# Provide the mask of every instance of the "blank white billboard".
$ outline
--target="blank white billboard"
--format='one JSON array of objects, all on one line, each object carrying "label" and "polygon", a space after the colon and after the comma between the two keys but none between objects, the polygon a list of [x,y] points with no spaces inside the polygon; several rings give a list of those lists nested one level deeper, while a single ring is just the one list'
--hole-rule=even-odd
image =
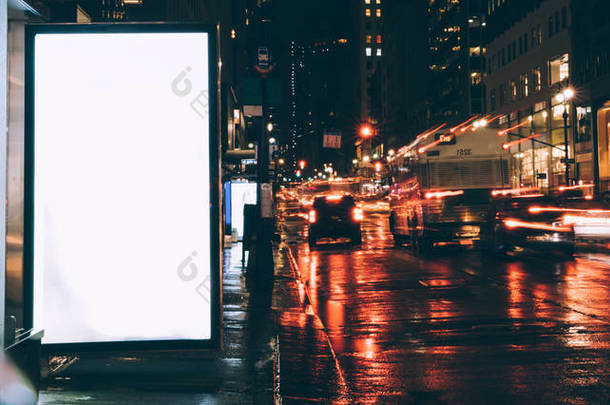
[{"label": "blank white billboard", "polygon": [[33,323],[35,328],[44,330],[43,344],[208,339],[212,334],[210,187],[210,139],[208,34],[204,32],[113,33],[38,33],[34,36],[33,153],[34,157],[33,226]]}]

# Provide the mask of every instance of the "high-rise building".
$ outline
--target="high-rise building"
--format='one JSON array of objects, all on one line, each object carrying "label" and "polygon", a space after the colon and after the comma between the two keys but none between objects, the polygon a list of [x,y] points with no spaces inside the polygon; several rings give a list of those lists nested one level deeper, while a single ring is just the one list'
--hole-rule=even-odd
[{"label": "high-rise building", "polygon": [[[357,32],[353,23],[356,17],[356,8],[350,5],[330,3],[317,0],[312,2],[286,3],[281,10],[282,22],[281,35],[284,39],[281,48],[285,50],[280,56],[279,64],[282,75],[284,100],[282,112],[284,132],[282,136],[287,163],[294,163],[300,160],[307,161],[307,172],[326,163],[335,162],[341,168],[347,168],[351,158],[354,137],[359,122],[358,103],[358,66],[353,62],[357,56]],[[340,148],[324,147],[324,133],[340,134],[342,143]]]},{"label": "high-rise building", "polygon": [[[567,148],[569,156],[568,169],[570,178],[591,182],[594,176],[590,130],[591,106],[576,107],[573,99],[569,100],[558,94],[572,87],[571,62],[573,58],[572,34],[573,30],[570,7],[581,3],[568,0],[538,0],[526,3],[513,0],[489,0],[486,5],[488,26],[486,83],[488,111],[498,120],[494,124],[509,132],[511,141],[532,136],[532,141],[515,143],[511,149],[514,178],[513,183],[517,186],[532,186],[544,189],[554,188],[566,182],[565,139],[566,131],[568,136]],[[575,121],[583,135],[575,138]]]},{"label": "high-rise building", "polygon": [[384,58],[384,46],[386,42],[384,37],[383,22],[385,18],[384,4],[386,0],[359,0],[359,15],[358,19],[359,31],[359,45],[360,51],[359,58],[360,78],[359,82],[360,102],[360,123],[371,127],[373,132],[372,139],[358,139],[356,153],[361,164],[366,165],[363,159],[365,155],[371,155],[376,148],[378,154],[383,154],[383,137],[381,133],[382,127],[382,69]]},{"label": "high-rise building", "polygon": [[457,121],[485,111],[485,90],[483,79],[485,60],[485,49],[483,45],[483,37],[486,26],[485,15],[482,0],[429,0],[428,6],[429,24],[429,33],[428,37],[430,82],[428,105],[431,124],[448,121]]},{"label": "high-rise building", "polygon": [[572,1],[571,13],[572,19],[572,37],[573,51],[571,60],[572,76],[575,93],[574,102],[576,109],[575,158],[581,162],[575,162],[593,169],[593,179],[600,194],[609,195],[610,189],[610,43],[607,39],[610,28],[610,2],[603,0],[592,0],[588,1]]},{"label": "high-rise building", "polygon": [[382,107],[381,114],[383,118],[380,127],[383,141],[387,150],[398,147],[407,143],[428,124],[427,119],[425,99],[428,95],[428,26],[426,18],[421,18],[427,14],[427,3],[417,0],[385,0],[384,7],[385,13],[382,36],[384,40],[384,62],[382,66]]}]

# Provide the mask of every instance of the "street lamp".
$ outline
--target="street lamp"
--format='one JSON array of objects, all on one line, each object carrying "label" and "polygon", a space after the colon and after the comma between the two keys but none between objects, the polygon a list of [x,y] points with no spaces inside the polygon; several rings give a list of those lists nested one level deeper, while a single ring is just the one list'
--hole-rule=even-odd
[{"label": "street lamp", "polygon": [[270,137],[269,139],[269,143],[271,144],[275,144],[276,143],[276,139],[274,137]]},{"label": "street lamp", "polygon": [[306,166],[306,161],[304,160],[300,160],[299,162],[299,166],[302,171]]},{"label": "street lamp", "polygon": [[248,142],[248,147],[249,149],[253,149],[254,147],[254,145],[251,141],[249,144]]},{"label": "street lamp", "polygon": [[355,166],[358,162],[358,160],[357,159],[353,159],[352,162]]},{"label": "street lamp", "polygon": [[557,94],[555,98],[559,103],[563,104],[564,109],[563,113],[564,127],[564,149],[565,171],[565,179],[566,185],[570,185],[569,162],[568,137],[568,104],[570,100],[574,97],[574,90],[569,87],[563,90],[562,92]]},{"label": "street lamp", "polygon": [[284,158],[280,158],[278,161],[279,165],[283,165],[285,164],[285,160]]},{"label": "street lamp", "polygon": [[372,136],[373,134],[373,130],[371,126],[367,124],[365,124],[360,127],[360,134],[362,138],[368,138]]},{"label": "street lamp", "polygon": [[363,161],[365,162],[369,162],[370,159],[368,155],[366,155],[363,157]]},{"label": "street lamp", "polygon": [[272,132],[274,127],[273,126],[273,125],[270,121],[267,125],[267,127],[266,127],[268,132]]}]

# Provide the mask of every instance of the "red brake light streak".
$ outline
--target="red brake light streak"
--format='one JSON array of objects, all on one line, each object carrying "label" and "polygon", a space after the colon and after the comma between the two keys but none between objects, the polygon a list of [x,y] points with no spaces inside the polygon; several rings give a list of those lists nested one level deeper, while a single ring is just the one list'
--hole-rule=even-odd
[{"label": "red brake light streak", "polygon": [[441,199],[446,197],[463,195],[465,191],[461,190],[456,190],[458,191],[446,191],[432,192],[428,192],[425,194],[425,198],[428,199]]}]

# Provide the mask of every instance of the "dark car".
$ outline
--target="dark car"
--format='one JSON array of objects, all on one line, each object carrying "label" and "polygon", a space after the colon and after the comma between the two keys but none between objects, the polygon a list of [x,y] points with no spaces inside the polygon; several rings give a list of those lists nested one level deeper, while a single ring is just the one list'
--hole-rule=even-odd
[{"label": "dark car", "polygon": [[482,250],[497,254],[504,254],[513,250],[518,247],[532,250],[555,251],[566,256],[572,256],[574,252],[575,241],[573,225],[564,220],[565,209],[559,200],[539,195],[541,196],[525,197],[500,198],[491,203],[486,222],[481,228],[480,239]]},{"label": "dark car", "polygon": [[324,237],[335,238],[346,237],[351,239],[352,243],[357,244],[361,243],[361,222],[363,218],[363,214],[361,208],[357,207],[353,196],[349,195],[329,195],[316,197],[313,202],[312,206],[307,215],[309,224],[309,234],[308,241],[310,246],[314,246],[319,239]]}]

